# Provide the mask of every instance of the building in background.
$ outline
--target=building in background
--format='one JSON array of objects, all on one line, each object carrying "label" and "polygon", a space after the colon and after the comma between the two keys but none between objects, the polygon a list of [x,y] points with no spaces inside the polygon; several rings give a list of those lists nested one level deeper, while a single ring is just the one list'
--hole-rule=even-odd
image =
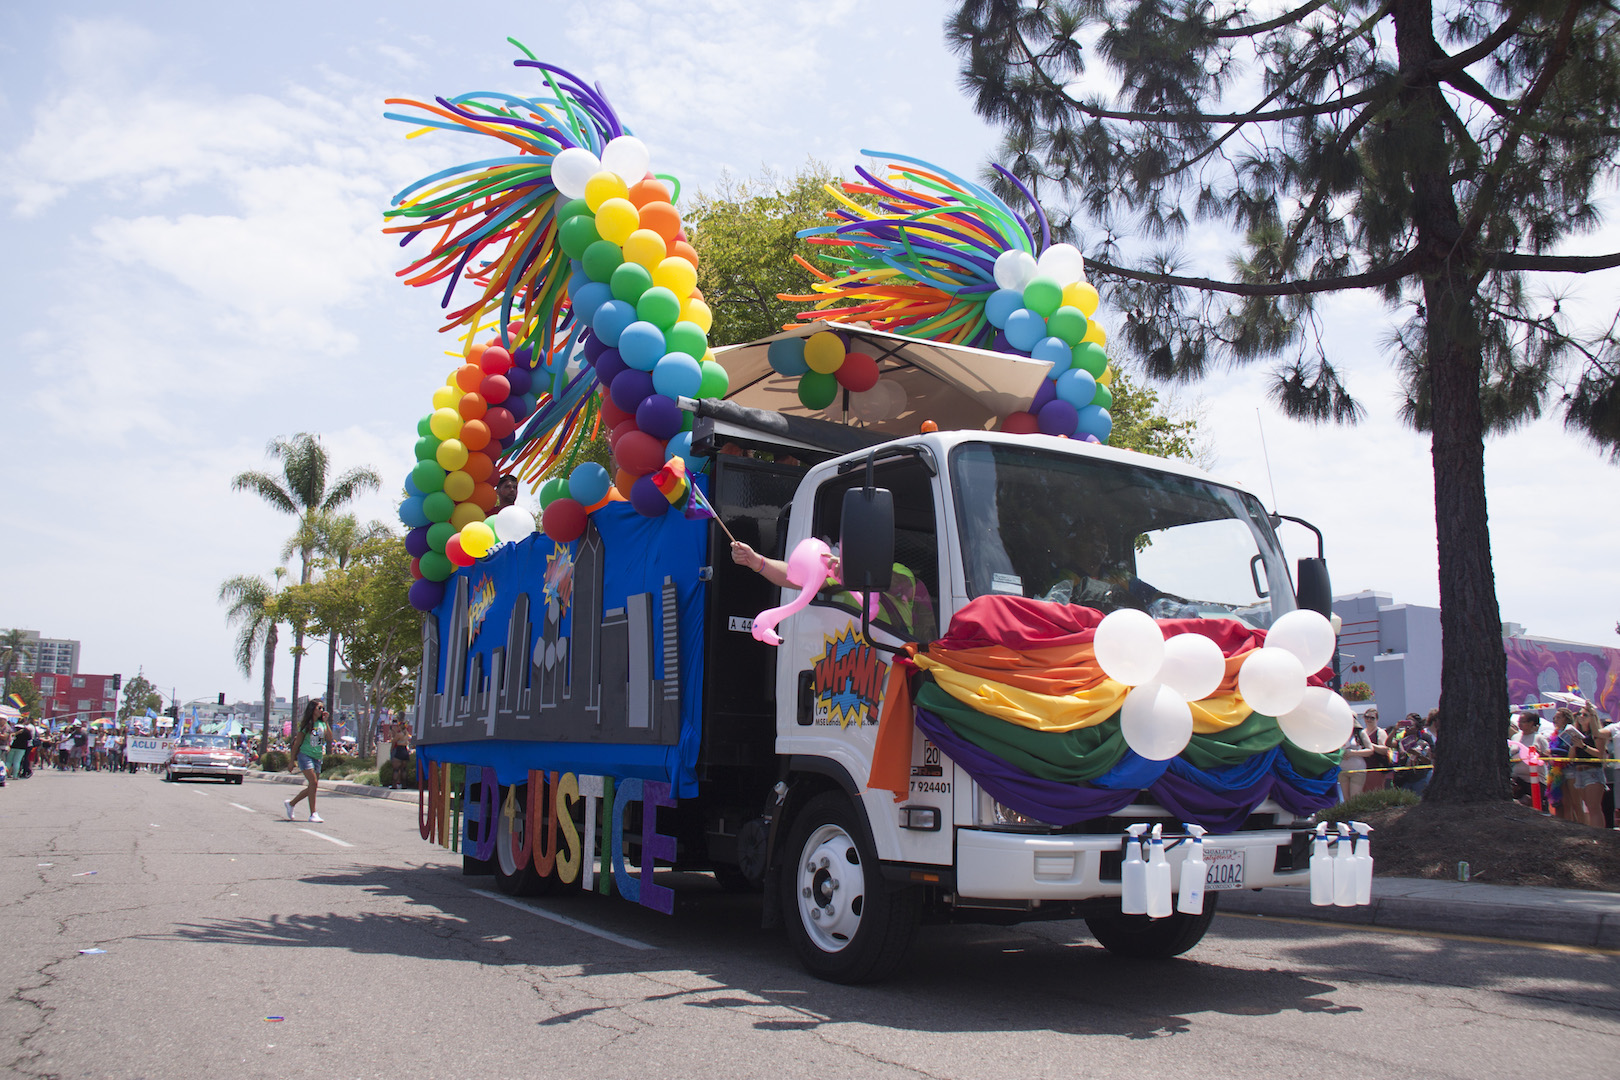
[{"label": "building in background", "polygon": [[26,642],[23,647],[23,653],[13,670],[17,673],[28,675],[35,674],[77,676],[82,647],[80,640],[44,638],[37,631],[25,630]]},{"label": "building in background", "polygon": [[118,705],[118,675],[32,673],[27,676],[34,683],[42,698],[45,716],[51,722],[59,725],[76,720],[89,721],[106,717],[116,717]]}]

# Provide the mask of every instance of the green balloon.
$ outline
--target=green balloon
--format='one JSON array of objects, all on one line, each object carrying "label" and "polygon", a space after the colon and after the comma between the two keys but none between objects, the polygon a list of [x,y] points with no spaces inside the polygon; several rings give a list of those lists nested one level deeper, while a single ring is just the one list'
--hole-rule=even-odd
[{"label": "green balloon", "polygon": [[446,472],[434,459],[419,460],[411,472],[411,479],[425,496],[442,490]]},{"label": "green balloon", "polygon": [[570,496],[568,478],[558,476],[546,481],[542,486],[539,493],[540,508],[544,509],[557,499]]},{"label": "green balloon", "polygon": [[1083,342],[1073,348],[1073,358],[1074,366],[1085,370],[1095,378],[1103,374],[1107,366],[1107,356],[1103,347],[1093,342]]},{"label": "green balloon", "polygon": [[556,219],[560,225],[577,216],[586,215],[595,218],[585,199],[581,198],[566,202],[556,213]]},{"label": "green balloon", "polygon": [[622,251],[619,246],[605,240],[597,240],[588,246],[581,257],[582,266],[586,274],[593,282],[608,282],[623,262]]},{"label": "green balloon", "polygon": [[681,352],[701,361],[708,350],[707,337],[703,330],[694,323],[687,321],[677,321],[665,332],[666,346],[669,352]]},{"label": "green balloon", "polygon": [[649,271],[640,264],[632,262],[623,262],[613,270],[609,282],[611,291],[615,299],[638,305],[639,300],[652,286],[652,281]]},{"label": "green balloon", "polygon": [[680,310],[680,301],[670,289],[660,286],[651,286],[644,291],[635,302],[639,320],[651,323],[667,333],[678,321]]},{"label": "green balloon", "polygon": [[1110,389],[1100,384],[1096,386],[1093,398],[1091,404],[1099,406],[1104,409],[1112,410],[1113,404],[1113,398]]},{"label": "green balloon", "polygon": [[1085,316],[1079,309],[1067,305],[1058,307],[1047,319],[1047,328],[1049,335],[1057,337],[1072,348],[1080,342],[1088,329],[1088,321]]},{"label": "green balloon", "polygon": [[454,567],[445,555],[437,551],[429,551],[420,558],[418,565],[422,574],[425,579],[437,582],[446,580],[454,571]]},{"label": "green balloon", "polygon": [[594,215],[588,214],[576,215],[563,222],[559,228],[559,241],[565,253],[572,259],[580,259],[591,245],[601,239],[595,228]]},{"label": "green balloon", "polygon": [[447,520],[431,525],[428,530],[427,539],[431,550],[435,552],[443,552],[450,538],[458,532],[456,527]]},{"label": "green balloon", "polygon": [[423,502],[423,511],[430,521],[439,522],[448,522],[455,509],[455,501],[447,494],[441,490],[425,496]]},{"label": "green balloon", "polygon": [[1022,295],[1025,306],[1045,318],[1056,312],[1062,302],[1062,285],[1053,278],[1041,276],[1036,276],[1025,286]]},{"label": "green balloon", "polygon": [[418,461],[430,461],[435,459],[436,451],[441,440],[429,435],[418,439],[415,445],[415,455]]},{"label": "green balloon", "polygon": [[417,429],[419,436],[428,437],[432,435],[430,425],[431,415],[423,416],[419,421]]},{"label": "green balloon", "polygon": [[698,399],[723,398],[729,389],[729,377],[725,369],[716,361],[706,360],[700,363],[702,375],[697,395]]},{"label": "green balloon", "polygon": [[798,395],[802,403],[809,409],[818,410],[828,407],[836,399],[839,387],[835,375],[808,371],[799,378]]}]

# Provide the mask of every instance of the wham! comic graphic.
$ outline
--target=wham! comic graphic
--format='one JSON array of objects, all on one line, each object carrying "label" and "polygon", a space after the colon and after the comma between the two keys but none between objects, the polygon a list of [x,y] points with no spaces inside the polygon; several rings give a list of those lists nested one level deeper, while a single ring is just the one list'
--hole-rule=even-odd
[{"label": "wham! comic graphic", "polygon": [[835,637],[824,637],[825,647],[821,656],[813,661],[814,723],[818,725],[877,725],[888,668],[878,651],[861,639],[850,624]]}]

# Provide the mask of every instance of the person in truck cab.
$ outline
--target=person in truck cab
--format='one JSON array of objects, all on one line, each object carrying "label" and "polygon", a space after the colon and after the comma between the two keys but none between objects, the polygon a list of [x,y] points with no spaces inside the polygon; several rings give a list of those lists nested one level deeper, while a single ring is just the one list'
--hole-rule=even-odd
[{"label": "person in truck cab", "polygon": [[[875,620],[903,631],[906,636],[918,641],[931,641],[937,634],[932,601],[926,586],[911,569],[896,561],[889,589],[880,594]],[[791,588],[786,576],[786,563],[781,560],[769,559],[741,541],[734,541],[731,546],[731,555],[734,562],[758,573],[774,585]],[[829,583],[838,583],[841,566],[838,557],[834,554],[829,567]],[[836,602],[858,607],[852,595],[847,592],[841,592],[834,598]]]}]

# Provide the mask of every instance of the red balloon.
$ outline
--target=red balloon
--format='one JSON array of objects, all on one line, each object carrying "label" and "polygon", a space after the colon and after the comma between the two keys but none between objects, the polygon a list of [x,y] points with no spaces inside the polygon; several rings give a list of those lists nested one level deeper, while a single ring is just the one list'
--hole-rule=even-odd
[{"label": "red balloon", "polygon": [[611,430],[615,429],[626,420],[633,420],[634,414],[621,409],[613,403],[609,394],[602,394],[601,415],[603,422]]},{"label": "red balloon", "polygon": [[1004,432],[1018,434],[1037,434],[1040,430],[1038,420],[1031,412],[1019,411],[1010,414],[1004,418],[999,429]]},{"label": "red balloon", "polygon": [[485,402],[489,405],[497,405],[505,401],[510,395],[510,383],[502,374],[490,374],[485,376],[480,385],[480,393]]},{"label": "red balloon", "polygon": [[879,378],[879,372],[876,360],[870,355],[859,352],[851,352],[846,354],[844,361],[835,374],[838,383],[852,392],[863,392],[875,386]]},{"label": "red balloon", "polygon": [[586,527],[587,515],[585,508],[573,498],[561,497],[552,501],[543,511],[541,520],[542,528],[547,537],[558,543],[568,543],[582,535]]},{"label": "red balloon", "polygon": [[511,368],[513,362],[508,350],[498,345],[491,345],[485,349],[478,362],[482,370],[488,375],[501,375]]},{"label": "red balloon", "polygon": [[452,564],[461,567],[471,566],[476,560],[473,556],[465,552],[461,545],[459,533],[448,540],[445,547],[445,554]]},{"label": "red balloon", "polygon": [[665,463],[663,442],[640,430],[625,434],[621,439],[613,455],[623,469],[638,477],[652,473],[662,468]]},{"label": "red balloon", "polygon": [[476,392],[467,392],[461,399],[457,407],[464,421],[471,421],[480,419],[487,412],[488,405],[483,396]]},{"label": "red balloon", "polygon": [[609,438],[611,450],[616,451],[619,442],[625,435],[639,430],[632,416],[612,428]]},{"label": "red balloon", "polygon": [[484,422],[488,427],[492,436],[497,440],[504,439],[513,433],[516,422],[511,412],[503,407],[496,407],[489,409],[484,418]]},{"label": "red balloon", "polygon": [[422,576],[420,569],[420,558],[412,558],[410,567],[413,578],[420,579]]}]

